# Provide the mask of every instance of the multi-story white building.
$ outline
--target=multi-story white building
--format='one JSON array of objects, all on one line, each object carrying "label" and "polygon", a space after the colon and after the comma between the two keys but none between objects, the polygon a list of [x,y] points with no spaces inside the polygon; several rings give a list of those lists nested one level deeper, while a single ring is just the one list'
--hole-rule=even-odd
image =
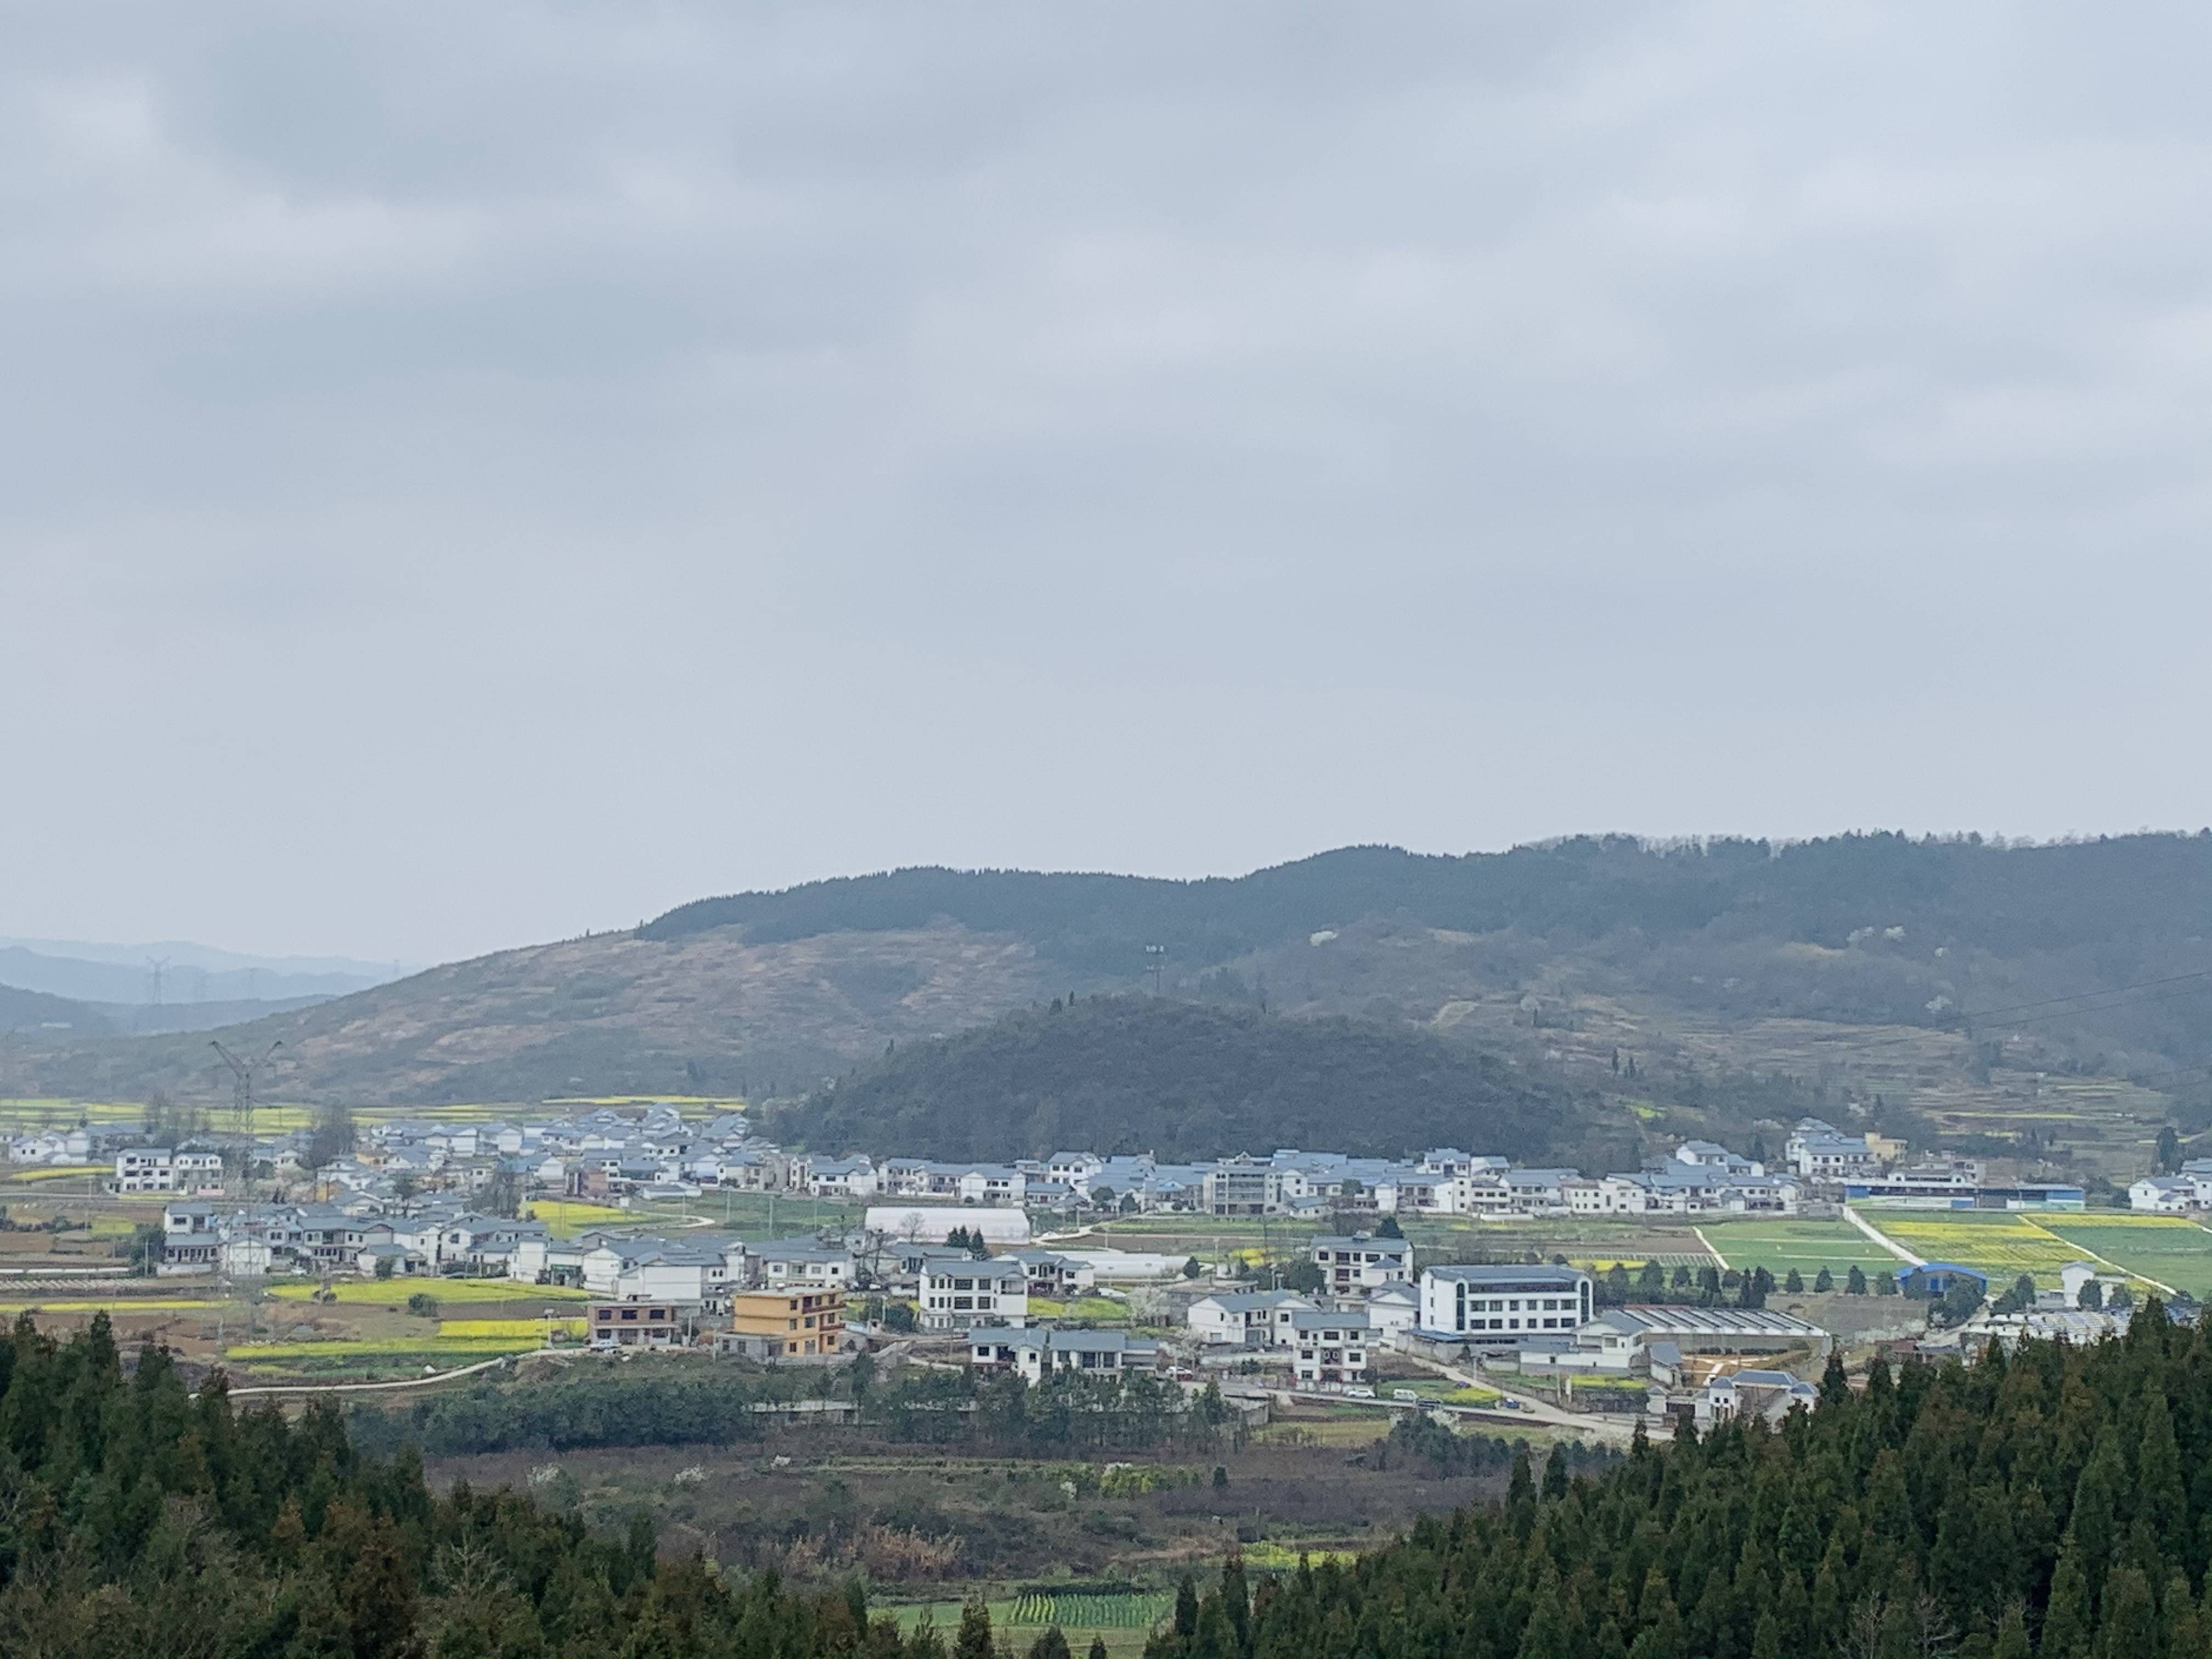
[{"label": "multi-story white building", "polygon": [[1413,1277],[1413,1246],[1402,1238],[1377,1237],[1360,1233],[1348,1236],[1317,1235],[1311,1243],[1311,1260],[1322,1270],[1327,1291],[1336,1296],[1360,1296],[1389,1284],[1407,1282]]},{"label": "multi-story white building", "polygon": [[1236,1158],[1206,1170],[1201,1178],[1200,1207],[1211,1214],[1226,1216],[1279,1213],[1287,1203],[1286,1185],[1296,1186],[1306,1180],[1303,1172],[1277,1169],[1270,1164]]},{"label": "multi-story white building", "polygon": [[1428,1268],[1420,1277],[1419,1328],[1424,1334],[1458,1337],[1490,1346],[1516,1346],[1530,1334],[1571,1332],[1591,1317],[1595,1291],[1589,1273],[1568,1267],[1490,1265],[1449,1265]]},{"label": "multi-story white building", "polygon": [[1837,1182],[1873,1176],[1880,1171],[1881,1159],[1864,1137],[1846,1136],[1823,1121],[1810,1118],[1800,1121],[1785,1143],[1785,1155],[1796,1174],[1808,1179]]},{"label": "multi-story white building", "polygon": [[220,1185],[223,1159],[221,1152],[186,1147],[173,1150],[166,1148],[132,1148],[117,1153],[112,1190],[125,1193],[191,1190],[203,1185]]},{"label": "multi-story white building", "polygon": [[1011,1258],[978,1259],[964,1255],[944,1255],[927,1259],[919,1274],[920,1322],[925,1329],[940,1330],[1000,1324],[1022,1326],[1028,1316],[1028,1279],[1022,1262]]},{"label": "multi-story white building", "polygon": [[1315,1310],[1296,1313],[1292,1319],[1292,1357],[1297,1382],[1306,1386],[1361,1384],[1367,1381],[1368,1354],[1371,1333],[1365,1312]]}]

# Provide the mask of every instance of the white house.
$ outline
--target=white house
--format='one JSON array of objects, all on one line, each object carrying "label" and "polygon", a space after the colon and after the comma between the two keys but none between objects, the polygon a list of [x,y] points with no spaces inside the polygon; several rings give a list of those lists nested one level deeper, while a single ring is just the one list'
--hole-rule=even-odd
[{"label": "white house", "polygon": [[764,1288],[781,1289],[800,1285],[844,1290],[852,1283],[854,1268],[854,1256],[845,1249],[822,1246],[811,1237],[768,1243],[750,1249],[750,1256],[757,1264],[757,1279]]},{"label": "white house", "polygon": [[203,1185],[221,1184],[223,1155],[218,1151],[187,1147],[173,1150],[164,1148],[132,1148],[117,1153],[112,1190],[123,1193],[192,1190]]},{"label": "white house", "polygon": [[1504,1182],[1515,1209],[1527,1214],[1555,1213],[1568,1207],[1563,1188],[1565,1182],[1580,1178],[1575,1169],[1533,1169],[1512,1168],[1506,1172]]},{"label": "white house", "polygon": [[1401,1331],[1413,1329],[1418,1322],[1419,1298],[1417,1288],[1410,1284],[1396,1283],[1386,1285],[1370,1294],[1365,1305],[1370,1331],[1376,1343],[1389,1343]]},{"label": "white house", "polygon": [[975,1165],[958,1176],[957,1194],[963,1206],[1018,1207],[1024,1203],[1028,1181],[1025,1172],[1009,1165]]},{"label": "white house", "polygon": [[2132,1183],[2128,1190],[2130,1206],[2135,1211],[2176,1214],[2200,1206],[2199,1182],[2191,1176],[2147,1176]]},{"label": "white house", "polygon": [[730,1268],[721,1251],[681,1243],[655,1243],[626,1259],[615,1280],[615,1299],[627,1303],[666,1303],[696,1307],[730,1289]]},{"label": "white house", "polygon": [[1693,1407],[1694,1419],[1702,1428],[1741,1417],[1756,1417],[1771,1423],[1780,1423],[1792,1408],[1801,1406],[1809,1412],[1818,1404],[1818,1389],[1787,1372],[1755,1369],[1716,1374],[1695,1398]]},{"label": "white house", "polygon": [[1367,1380],[1368,1351],[1371,1334],[1367,1315],[1362,1312],[1313,1310],[1295,1313],[1292,1317],[1293,1368],[1297,1382],[1305,1386],[1362,1384]]},{"label": "white house", "polygon": [[1785,1155],[1796,1172],[1805,1178],[1832,1182],[1869,1176],[1880,1172],[1881,1160],[1864,1137],[1845,1136],[1821,1120],[1802,1119],[1785,1144]]},{"label": "white house", "polygon": [[1028,1279],[1022,1262],[1012,1258],[977,1259],[964,1255],[939,1255],[927,1260],[919,1274],[920,1322],[925,1329],[941,1330],[1001,1323],[1020,1326],[1028,1317]]},{"label": "white house", "polygon": [[1314,1302],[1294,1292],[1278,1290],[1255,1292],[1222,1292],[1200,1298],[1187,1309],[1186,1323],[1199,1340],[1210,1346],[1286,1346],[1291,1343],[1292,1316],[1315,1310]]},{"label": "white house", "polygon": [[1406,1282],[1413,1276],[1413,1248],[1405,1239],[1382,1238],[1360,1233],[1348,1236],[1317,1235],[1311,1243],[1311,1260],[1321,1268],[1328,1291],[1338,1296],[1364,1294],[1389,1284]]},{"label": "white house", "polygon": [[1158,1362],[1158,1344],[1119,1330],[1084,1330],[1039,1328],[1018,1331],[971,1331],[969,1342],[970,1364],[981,1370],[1014,1370],[1033,1383],[1048,1375],[1116,1375],[1130,1370],[1155,1370]]},{"label": "white house", "polygon": [[879,1189],[878,1177],[871,1159],[863,1153],[842,1158],[817,1160],[810,1171],[811,1189],[815,1195],[854,1198],[872,1198]]}]

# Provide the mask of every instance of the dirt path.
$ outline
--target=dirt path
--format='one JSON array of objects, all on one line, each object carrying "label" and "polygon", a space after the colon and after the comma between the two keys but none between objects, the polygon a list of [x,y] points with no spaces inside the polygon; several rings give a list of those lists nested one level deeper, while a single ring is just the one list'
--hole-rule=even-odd
[{"label": "dirt path", "polygon": [[1855,1210],[1846,1204],[1843,1208],[1844,1218],[1868,1238],[1897,1258],[1913,1267],[1926,1266],[1925,1260],[1890,1239],[1869,1223]]},{"label": "dirt path", "polygon": [[381,1382],[259,1385],[231,1389],[230,1397],[313,1393],[342,1393],[401,1390],[429,1386],[471,1376],[539,1354],[554,1353],[574,1354],[578,1350],[571,1349],[544,1349],[501,1356],[460,1368],[418,1377]]}]

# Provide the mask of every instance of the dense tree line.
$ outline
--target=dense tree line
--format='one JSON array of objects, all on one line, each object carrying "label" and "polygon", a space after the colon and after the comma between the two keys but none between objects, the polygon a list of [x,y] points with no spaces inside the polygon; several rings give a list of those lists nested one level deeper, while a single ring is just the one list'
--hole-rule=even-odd
[{"label": "dense tree line", "polygon": [[410,1443],[429,1455],[452,1455],[518,1449],[563,1449],[663,1444],[720,1444],[760,1437],[763,1420],[750,1408],[756,1401],[791,1396],[803,1378],[800,1373],[773,1377],[726,1362],[658,1359],[649,1366],[592,1367],[571,1378],[515,1384],[483,1384],[412,1401],[398,1409],[359,1405],[349,1414],[349,1426],[356,1443],[371,1450],[389,1451]]},{"label": "dense tree line", "polygon": [[0,1347],[0,1654],[26,1659],[945,1659],[944,1639],[930,1632],[903,1641],[894,1621],[871,1614],[858,1586],[819,1596],[792,1592],[765,1571],[734,1585],[699,1559],[661,1563],[642,1516],[623,1537],[599,1537],[509,1492],[432,1494],[411,1450],[382,1460],[356,1449],[334,1410],[313,1406],[292,1422],[273,1407],[236,1411],[219,1376],[191,1395],[164,1350],[149,1346],[126,1368],[103,1314],[64,1345],[39,1334],[26,1316]]},{"label": "dense tree line", "polygon": [[894,1387],[872,1394],[865,1401],[861,1421],[896,1441],[939,1445],[963,1444],[1043,1456],[1158,1449],[1210,1449],[1219,1443],[1230,1418],[1229,1409],[1212,1386],[1194,1398],[1153,1373],[1139,1370],[1118,1375],[1060,1374],[1032,1385],[1016,1374],[982,1377],[964,1370],[910,1372]]},{"label": "dense tree line", "polygon": [[597,1367],[557,1380],[481,1384],[398,1406],[357,1403],[345,1419],[351,1442],[363,1451],[387,1455],[408,1448],[431,1456],[666,1444],[721,1445],[759,1438],[769,1419],[754,1406],[819,1395],[852,1401],[860,1430],[891,1441],[1054,1456],[1100,1450],[1209,1449],[1218,1444],[1231,1414],[1214,1389],[1193,1397],[1152,1373],[1057,1375],[1032,1386],[1015,1373],[987,1376],[969,1370],[909,1369],[878,1380],[872,1359],[840,1370],[763,1370],[732,1361],[664,1355],[646,1366]]},{"label": "dense tree line", "polygon": [[1817,1407],[1771,1428],[1754,1418],[1646,1445],[1589,1479],[1553,1459],[1539,1483],[1522,1460],[1504,1504],[1423,1520],[1407,1540],[1346,1568],[1316,1566],[1250,1593],[1239,1570],[1179,1608],[1175,1629],[1153,1639],[1149,1659],[1769,1659],[1834,1654],[1844,1659],[1913,1659],[1955,1652],[1964,1659],[2194,1659],[2212,1651],[2212,1330],[2173,1326],[2154,1302],[2139,1312],[2125,1338],[2087,1349],[2035,1341],[1971,1365],[1875,1363],[1859,1394],[1832,1364]]},{"label": "dense tree line", "polygon": [[1341,1019],[1284,1019],[1246,1011],[1133,996],[1085,998],[1013,1015],[963,1035],[902,1047],[869,1069],[775,1115],[775,1133],[821,1150],[893,1146],[913,1155],[953,1159],[1047,1156],[1070,1145],[1180,1159],[1281,1146],[1325,1147],[1364,1155],[1401,1155],[1412,1147],[1456,1144],[1534,1160],[1576,1142],[1590,1115],[1586,1103],[1565,1091],[1530,1082],[1495,1057],[1469,1052],[1431,1036]]},{"label": "dense tree line", "polygon": [[[1517,1480],[1526,1480],[1530,1460],[1527,1442],[1479,1433],[1458,1433],[1426,1413],[1401,1416],[1370,1455],[1372,1466],[1379,1469],[1403,1468],[1422,1478],[1449,1479],[1481,1476],[1514,1467]],[[1612,1450],[1566,1441],[1553,1446],[1547,1465],[1557,1464],[1557,1480],[1565,1480],[1570,1470],[1594,1468],[1615,1459]]]}]

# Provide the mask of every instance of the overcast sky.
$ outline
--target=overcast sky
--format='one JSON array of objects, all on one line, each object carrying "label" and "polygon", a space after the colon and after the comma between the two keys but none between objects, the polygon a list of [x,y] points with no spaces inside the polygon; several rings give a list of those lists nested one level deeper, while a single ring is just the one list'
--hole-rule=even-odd
[{"label": "overcast sky", "polygon": [[631,922],[689,897],[912,862],[1231,872],[1356,840],[1460,851],[1581,830],[1806,835],[1865,825],[2055,834],[2212,822],[2206,743],[2212,410],[2212,15],[2201,8],[1086,4],[263,6],[12,7],[0,72],[0,932],[428,960]]}]

